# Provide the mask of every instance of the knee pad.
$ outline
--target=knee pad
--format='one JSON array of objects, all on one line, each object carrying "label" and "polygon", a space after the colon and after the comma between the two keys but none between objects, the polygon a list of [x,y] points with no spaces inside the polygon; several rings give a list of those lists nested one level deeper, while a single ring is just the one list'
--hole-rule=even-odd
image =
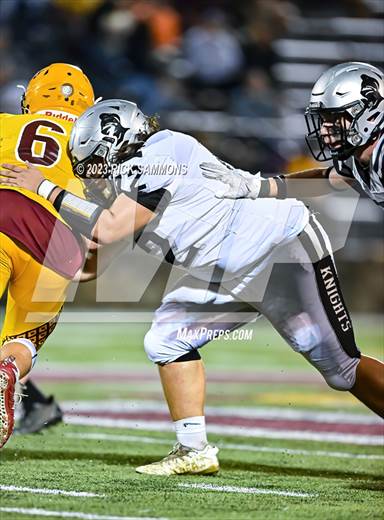
[{"label": "knee pad", "polygon": [[15,338],[4,342],[3,346],[8,345],[12,343],[17,343],[22,344],[28,349],[31,354],[32,361],[31,368],[33,368],[35,364],[37,357],[37,353],[35,345],[29,339],[25,338]]},{"label": "knee pad", "polygon": [[144,349],[147,356],[150,361],[155,362],[156,362],[157,355],[156,351],[157,351],[156,339],[151,329],[146,334],[144,338]]},{"label": "knee pad", "polygon": [[346,366],[339,372],[335,374],[328,374],[326,375],[322,374],[325,380],[330,387],[336,390],[343,391],[347,391],[351,390],[355,383],[356,379],[356,372],[357,366],[359,362],[359,358],[351,358],[351,362]]},{"label": "knee pad", "polygon": [[144,349],[147,355],[148,359],[154,363],[163,365],[173,361],[175,356],[172,356],[172,350],[171,346],[166,344],[163,340],[159,334],[157,334],[151,329],[146,333],[144,340]]},{"label": "knee pad", "polygon": [[[191,345],[181,340],[169,337],[163,337],[151,329],[150,329],[145,336],[144,341],[144,348],[149,360],[157,364],[164,365],[178,360],[183,361],[182,357],[187,356],[191,350]],[[198,359],[200,357],[198,353],[194,359]]]}]

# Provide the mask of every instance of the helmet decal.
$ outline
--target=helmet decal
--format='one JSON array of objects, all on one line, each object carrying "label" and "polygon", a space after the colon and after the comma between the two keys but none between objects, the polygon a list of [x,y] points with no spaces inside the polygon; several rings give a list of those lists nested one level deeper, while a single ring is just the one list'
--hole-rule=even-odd
[{"label": "helmet decal", "polygon": [[123,141],[125,133],[130,129],[124,127],[121,123],[120,116],[116,114],[110,113],[103,113],[99,115],[101,123],[100,122],[101,129],[101,133],[104,135],[116,138],[116,145],[120,145]]},{"label": "helmet decal", "polygon": [[[148,117],[144,115],[135,103],[124,100],[113,99],[102,101],[86,110],[77,120],[72,129],[69,144],[69,150],[75,175],[87,181],[86,191],[96,200],[106,199],[110,202],[109,192],[111,197],[117,197],[122,170],[119,166],[134,156],[139,154],[139,150],[150,136],[160,129],[156,117]],[[126,167],[124,174],[130,175],[130,167]]]},{"label": "helmet decal", "polygon": [[361,86],[361,90],[360,92],[363,97],[366,98],[371,108],[376,108],[379,104],[384,98],[381,95],[379,91],[379,84],[378,80],[371,76],[365,75],[367,74],[362,74],[361,77],[362,81]]}]

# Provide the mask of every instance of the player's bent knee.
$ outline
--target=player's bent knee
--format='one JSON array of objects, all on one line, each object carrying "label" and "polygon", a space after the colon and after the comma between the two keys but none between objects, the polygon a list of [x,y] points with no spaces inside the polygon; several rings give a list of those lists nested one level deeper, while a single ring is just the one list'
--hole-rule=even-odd
[{"label": "player's bent knee", "polygon": [[198,350],[194,349],[191,350],[174,360],[174,362],[182,362],[197,361],[201,359],[201,356]]},{"label": "player's bent knee", "polygon": [[150,361],[157,364],[164,365],[172,362],[188,354],[191,349],[191,346],[181,341],[172,340],[169,338],[163,338],[157,333],[151,329],[150,329],[145,336],[144,341],[144,349]]},{"label": "player's bent knee", "polygon": [[144,349],[149,360],[154,363],[159,364],[166,364],[172,361],[172,356],[169,348],[162,340],[160,335],[156,334],[150,329],[145,336],[144,341]]},{"label": "player's bent knee", "polygon": [[336,375],[329,376],[325,378],[326,381],[329,387],[335,390],[342,391],[348,391],[352,388],[353,384],[352,384],[347,380],[343,377],[338,374],[334,374]]},{"label": "player's bent knee", "polygon": [[350,363],[337,373],[335,374],[328,374],[323,376],[328,385],[333,389],[340,391],[350,391],[354,385],[356,380],[356,371],[358,364],[360,360],[357,358],[351,358]]},{"label": "player's bent knee", "polygon": [[144,349],[147,356],[150,361],[155,362],[156,357],[156,344],[153,332],[150,329],[146,334],[144,338]]},{"label": "player's bent knee", "polygon": [[37,353],[36,348],[33,342],[30,340],[26,338],[14,338],[3,343],[3,347],[11,345],[13,343],[17,344],[21,344],[26,347],[29,351],[31,355],[31,369],[34,366],[37,358]]}]

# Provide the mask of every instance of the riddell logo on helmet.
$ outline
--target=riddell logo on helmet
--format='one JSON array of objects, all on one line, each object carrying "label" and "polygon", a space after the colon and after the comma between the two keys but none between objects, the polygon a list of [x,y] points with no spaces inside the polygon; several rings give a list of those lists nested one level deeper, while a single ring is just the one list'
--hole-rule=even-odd
[{"label": "riddell logo on helmet", "polygon": [[72,114],[63,111],[45,110],[44,115],[50,116],[63,120],[73,122],[77,121],[77,117]]}]

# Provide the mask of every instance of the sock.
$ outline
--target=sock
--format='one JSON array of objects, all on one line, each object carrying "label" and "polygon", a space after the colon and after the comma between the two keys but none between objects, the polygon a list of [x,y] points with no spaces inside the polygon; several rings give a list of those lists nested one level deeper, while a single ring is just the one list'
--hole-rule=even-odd
[{"label": "sock", "polygon": [[28,380],[24,386],[24,391],[26,395],[23,399],[22,403],[25,411],[28,412],[33,408],[34,403],[47,403],[50,399],[45,396],[40,391],[32,382],[33,381]]},{"label": "sock", "polygon": [[184,446],[196,449],[201,451],[208,444],[205,423],[205,416],[196,416],[194,417],[188,417],[180,420],[174,421],[174,426],[178,442]]}]

